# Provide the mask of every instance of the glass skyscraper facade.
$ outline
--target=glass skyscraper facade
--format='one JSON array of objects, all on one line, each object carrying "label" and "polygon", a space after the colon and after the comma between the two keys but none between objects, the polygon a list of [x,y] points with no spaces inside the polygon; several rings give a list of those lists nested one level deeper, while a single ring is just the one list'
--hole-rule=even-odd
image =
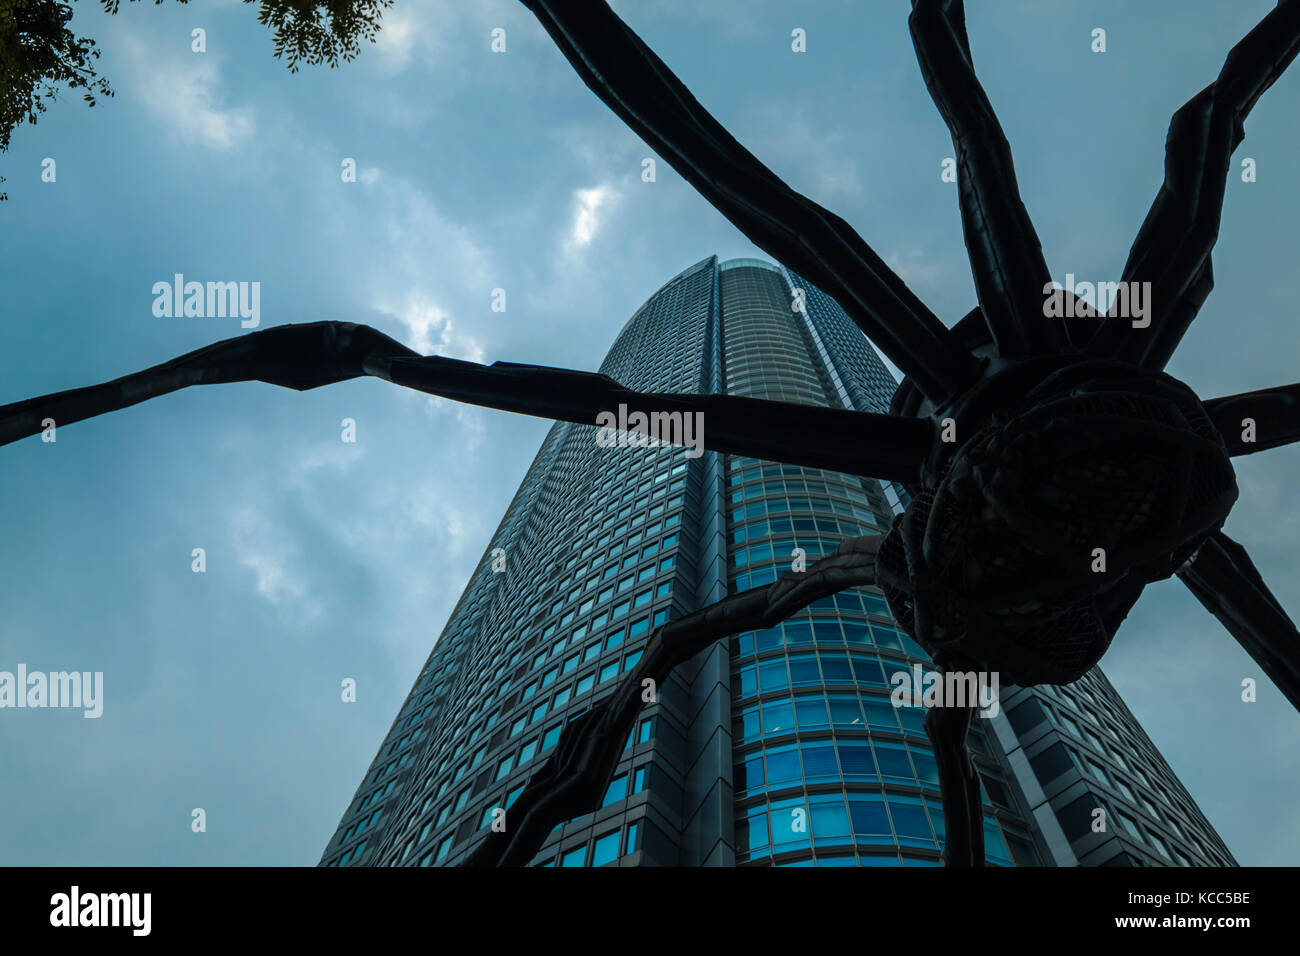
[{"label": "glass skyscraper facade", "polygon": [[[457,865],[512,803],[555,744],[566,721],[583,712],[635,665],[654,627],[744,589],[765,585],[802,560],[809,565],[848,537],[884,532],[909,497],[890,482],[677,447],[601,447],[594,425],[557,423],[551,429],[321,859],[322,865]],[[944,830],[935,762],[923,729],[924,709],[891,704],[891,676],[929,659],[895,624],[879,591],[862,587],[822,600],[773,629],[733,635],[678,668],[639,716],[600,809],[557,827],[533,863],[540,866],[730,865],[851,866],[938,865]],[[974,722],[969,742],[984,784],[986,851],[993,865],[1231,865],[1231,855],[1100,672],[1068,688],[1001,688],[1001,712]],[[757,260],[708,258],[672,278],[632,315],[599,370],[637,391],[727,394],[883,412],[897,384],[861,333],[832,300],[788,270]]]}]

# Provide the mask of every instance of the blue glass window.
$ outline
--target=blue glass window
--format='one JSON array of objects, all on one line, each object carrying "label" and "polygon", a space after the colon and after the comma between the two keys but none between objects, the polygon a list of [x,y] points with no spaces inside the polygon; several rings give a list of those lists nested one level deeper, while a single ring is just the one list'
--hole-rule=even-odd
[{"label": "blue glass window", "polygon": [[[850,795],[848,803],[856,842],[871,844],[893,844],[893,839],[882,796],[876,795]],[[898,865],[896,861],[885,865]]]},{"label": "blue glass window", "polygon": [[795,728],[793,708],[790,699],[780,699],[763,705],[762,710],[764,733],[768,735],[773,735],[794,732]]},{"label": "blue glass window", "polygon": [[740,693],[742,697],[746,697],[754,695],[758,690],[755,666],[742,667],[739,672],[740,682]]},{"label": "blue glass window", "polygon": [[790,646],[810,646],[813,642],[813,635],[811,622],[806,621],[790,621],[785,623],[785,643]]},{"label": "blue glass window", "polygon": [[569,851],[562,856],[560,865],[563,867],[582,867],[585,863],[587,852],[587,846],[584,844],[574,849]]},{"label": "blue glass window", "polygon": [[829,740],[825,742],[813,744],[805,743],[801,745],[805,780],[809,782],[825,782],[838,779],[839,775],[834,746]]},{"label": "blue glass window", "polygon": [[[821,683],[821,676],[816,657],[812,655],[791,655],[789,662],[791,683],[795,686],[817,685]],[[764,683],[764,690],[768,689]]]},{"label": "blue glass window", "polygon": [[542,747],[543,752],[552,748],[557,743],[561,733],[563,725],[557,724],[546,732],[543,738]]},{"label": "blue glass window", "polygon": [[1011,865],[1010,855],[1000,830],[992,819],[985,818],[984,823],[985,845],[986,853],[990,860],[1000,862],[1006,865]]},{"label": "blue glass window", "polygon": [[736,849],[739,854],[768,846],[769,840],[768,819],[766,805],[760,804],[749,809],[744,818],[736,820]]},{"label": "blue glass window", "polygon": [[626,829],[626,837],[624,849],[624,854],[629,854],[633,852],[637,849],[637,839],[639,828],[639,823],[629,823]]},{"label": "blue glass window", "polygon": [[783,852],[791,850],[798,846],[810,846],[810,839],[807,807],[803,800],[798,798],[773,802],[771,806],[770,821],[771,836],[774,851]]},{"label": "blue glass window", "polygon": [[452,845],[454,836],[447,836],[440,844],[434,861],[439,861],[446,857]]},{"label": "blue glass window", "polygon": [[607,807],[626,798],[628,780],[626,774],[620,774],[611,781],[602,801],[601,807]]},{"label": "blue glass window", "polygon": [[923,750],[913,746],[910,751],[916,768],[917,777],[922,783],[937,788],[939,784],[937,766],[933,752],[927,749]]},{"label": "blue glass window", "polygon": [[798,725],[801,730],[826,728],[830,725],[825,698],[820,695],[809,697],[799,697],[795,699],[795,705],[798,721]]},{"label": "blue glass window", "polygon": [[916,779],[905,749],[903,745],[886,742],[876,742],[876,755],[883,778],[887,781],[914,784]]},{"label": "blue glass window", "polygon": [[884,730],[895,733],[899,731],[898,720],[895,708],[889,698],[864,697],[862,701],[866,714],[868,725],[873,729]]},{"label": "blue glass window", "polygon": [[823,651],[820,655],[821,667],[825,682],[829,684],[852,684],[854,679],[849,664],[847,656],[842,653],[836,654]]},{"label": "blue glass window", "polygon": [[876,780],[876,767],[870,746],[866,740],[840,740],[837,745],[843,775],[846,780]]},{"label": "blue glass window", "polygon": [[596,867],[615,861],[618,857],[618,849],[621,834],[619,830],[615,830],[597,837],[593,845],[591,866]]},{"label": "blue glass window", "polygon": [[895,713],[903,727],[904,733],[921,737],[927,737],[924,727],[925,709],[916,707],[903,707],[895,709]]},{"label": "blue glass window", "polygon": [[760,685],[764,693],[771,691],[783,689],[790,687],[786,661],[781,659],[761,663],[758,668]]},{"label": "blue glass window", "polygon": [[868,657],[856,654],[851,656],[857,683],[883,687],[888,686],[883,676],[880,659],[873,657]]},{"label": "blue glass window", "polygon": [[887,603],[883,597],[867,594],[861,595],[862,601],[868,613],[886,617],[890,616]]},{"label": "blue glass window", "polygon": [[935,843],[922,803],[918,798],[890,795],[888,799],[890,812],[900,845],[924,847],[933,847]]},{"label": "blue glass window", "polygon": [[800,777],[800,764],[797,748],[792,745],[770,749],[766,752],[767,776],[767,782],[772,787],[778,787],[798,781]]},{"label": "blue glass window", "polygon": [[880,647],[902,652],[903,648],[899,633],[892,628],[877,624],[873,624],[872,629],[874,641]]},{"label": "blue glass window", "polygon": [[858,698],[845,695],[829,695],[829,704],[832,723],[836,728],[843,729],[857,728],[861,730],[865,728],[860,704]]},{"label": "blue glass window", "polygon": [[852,841],[850,820],[844,798],[838,794],[814,796],[810,800],[811,820],[814,843],[819,846],[848,844]]},{"label": "blue glass window", "polygon": [[744,762],[734,765],[733,776],[735,789],[739,792],[750,790],[758,790],[764,787],[765,779],[761,751],[748,755]]}]

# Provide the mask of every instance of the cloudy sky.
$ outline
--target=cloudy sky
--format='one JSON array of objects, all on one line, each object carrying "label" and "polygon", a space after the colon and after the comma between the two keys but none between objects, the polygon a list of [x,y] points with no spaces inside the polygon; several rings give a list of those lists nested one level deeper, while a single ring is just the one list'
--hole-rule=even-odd
[{"label": "cloudy sky", "polygon": [[[116,96],[91,110],[67,95],[0,156],[10,201],[0,207],[0,403],[111,379],[242,332],[238,318],[158,318],[153,311],[155,281],[259,281],[262,326],[322,320],[365,322],[427,353],[595,369],[622,324],[661,283],[701,257],[763,255],[661,162],[653,184],[639,176],[648,150],[586,89],[523,6],[508,0],[397,0],[376,42],[343,68],[286,71],[250,7],[232,1],[125,5],[115,18],[79,2],[73,27],[98,39]],[[300,394],[260,384],[198,388],[0,449],[0,669],[103,671],[104,716],[49,710],[0,710],[0,862],[12,864],[314,864],[542,439],[547,423],[426,398],[371,379]],[[907,4],[842,0],[624,0],[618,10],[736,136],[797,189],[844,216],[948,323],[975,304],[953,186],[938,175],[952,144],[920,78],[906,25]],[[975,63],[1013,147],[1021,187],[1054,276],[1113,281],[1161,179],[1164,136],[1173,110],[1215,78],[1229,47],[1274,5],[1269,1],[974,0],[967,15]],[[1240,862],[1299,864],[1300,719],[1218,623],[1175,580],[1150,588],[1117,637],[1104,668]],[[1300,380],[1300,332],[1293,302],[1300,68],[1293,69],[1256,106],[1237,156],[1257,160],[1257,183],[1230,176],[1215,264],[1217,287],[1168,370],[1208,397]],[[1281,602],[1299,614],[1300,448],[1236,460],[1242,495],[1226,530],[1246,544]],[[1257,703],[1240,701],[1243,677],[1261,681]],[[1090,52],[1092,28],[1107,29],[1107,52]],[[340,701],[343,679],[358,681],[357,703]],[[807,53],[791,52],[792,29],[806,30]],[[506,52],[490,51],[492,29],[505,29]],[[341,441],[343,418],[356,420],[356,443]],[[206,550],[206,573],[191,571],[193,548]],[[191,52],[193,29],[206,30],[206,53]],[[207,832],[191,832],[194,809],[206,811]],[[41,182],[43,159],[55,160],[56,181]],[[357,182],[342,182],[344,160],[356,160]],[[495,288],[506,289],[506,311],[491,310]]]}]

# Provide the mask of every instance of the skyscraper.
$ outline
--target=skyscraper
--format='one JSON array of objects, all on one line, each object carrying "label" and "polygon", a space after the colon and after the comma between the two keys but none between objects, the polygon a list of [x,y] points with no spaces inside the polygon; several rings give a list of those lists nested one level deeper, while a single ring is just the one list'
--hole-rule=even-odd
[{"label": "skyscraper", "polygon": [[[453,865],[463,860],[521,791],[571,720],[634,666],[655,626],[741,590],[769,583],[800,560],[810,564],[848,537],[886,531],[908,495],[894,483],[677,447],[604,447],[593,426],[557,422],[549,433],[322,857],[322,865]],[[929,662],[921,648],[897,628],[879,591],[866,587],[826,598],[773,629],[734,635],[678,668],[640,715],[600,809],[556,828],[533,863],[550,866],[649,865],[938,865],[944,833],[935,761],[923,729],[923,707],[893,706],[892,676]],[[1228,851],[1100,672],[1056,690],[1001,687],[1001,708],[974,722],[969,743],[984,782],[986,855],[996,865],[1231,865]],[[897,384],[860,332],[832,300],[791,272],[758,260],[709,257],[669,280],[626,323],[599,370],[638,392],[709,392],[884,412]]]}]

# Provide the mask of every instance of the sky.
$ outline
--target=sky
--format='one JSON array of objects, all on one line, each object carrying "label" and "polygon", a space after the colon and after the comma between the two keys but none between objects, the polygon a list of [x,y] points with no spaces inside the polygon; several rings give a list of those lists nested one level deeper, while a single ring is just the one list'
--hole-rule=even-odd
[{"label": "sky", "polygon": [[[71,27],[96,39],[116,96],[90,109],[66,94],[0,154],[9,201],[0,205],[0,404],[112,379],[246,331],[239,317],[158,317],[153,285],[185,280],[260,283],[259,327],[330,319],[369,324],[427,354],[595,369],[626,319],[664,282],[706,255],[766,257],[661,161],[654,183],[640,177],[649,149],[585,87],[525,7],[509,0],[398,0],[353,63],[288,72],[252,9],[237,1],[125,5],[115,17],[82,0]],[[315,865],[539,445],[547,422],[438,400],[370,378],[300,393],[259,383],[195,388],[0,448],[0,670],[103,672],[102,716],[69,709],[0,709],[0,863],[67,865]],[[737,138],[792,186],[845,218],[949,325],[976,303],[953,185],[939,176],[952,143],[920,77],[902,3],[829,0],[623,0],[615,8]],[[1229,48],[1272,8],[1272,0],[974,0],[966,13],[975,66],[1012,146],[1021,191],[1055,279],[1115,281],[1162,177],[1164,137],[1173,111],[1215,78]],[[1239,646],[1176,579],[1151,586],[1119,632],[1102,667],[1239,861],[1252,866],[1300,864],[1300,718]],[[1300,68],[1293,68],[1254,107],[1230,174],[1214,267],[1217,286],[1167,370],[1206,398],[1300,381],[1300,337],[1293,302]],[[1282,604],[1300,614],[1299,447],[1234,459],[1241,495],[1225,530],[1246,546]],[[1256,160],[1255,183],[1235,174],[1242,157]],[[1106,29],[1107,51],[1091,52],[1093,28]],[[1241,700],[1246,677],[1258,680],[1258,700]],[[790,49],[793,29],[806,31],[806,52]],[[206,52],[191,50],[193,29],[205,30]],[[357,701],[343,702],[344,680],[356,680]],[[490,49],[495,28],[505,30],[505,52]]]}]

